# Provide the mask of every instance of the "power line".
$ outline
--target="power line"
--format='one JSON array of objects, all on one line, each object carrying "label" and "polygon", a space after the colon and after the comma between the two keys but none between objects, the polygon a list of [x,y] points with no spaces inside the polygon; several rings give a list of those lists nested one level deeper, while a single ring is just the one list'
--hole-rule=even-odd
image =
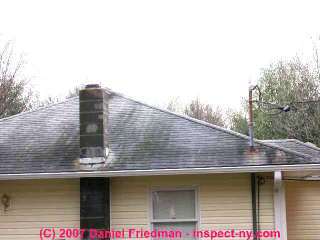
[{"label": "power line", "polygon": [[[310,108],[310,104],[315,103],[320,103],[320,99],[318,100],[312,100],[296,101],[292,101],[286,104],[281,105],[273,103],[261,101],[262,100],[253,100],[253,102],[258,104],[259,110],[267,114],[274,115],[281,114],[279,113],[288,112],[293,110],[298,111],[300,107],[301,109],[301,105],[305,105]],[[273,113],[268,113],[263,110],[263,109],[267,109],[265,110],[270,111],[277,110],[277,112]],[[294,105],[300,105],[299,107]],[[264,107],[264,105],[267,106],[269,107]]]},{"label": "power line", "polygon": [[295,101],[289,103],[293,104],[301,104],[316,103],[320,103],[320,99],[316,100],[311,100],[299,101]]}]

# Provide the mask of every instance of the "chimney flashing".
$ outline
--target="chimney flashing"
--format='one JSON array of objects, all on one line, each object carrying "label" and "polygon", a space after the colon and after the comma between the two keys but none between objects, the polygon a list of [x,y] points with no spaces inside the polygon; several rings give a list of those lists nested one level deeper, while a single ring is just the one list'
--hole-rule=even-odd
[{"label": "chimney flashing", "polygon": [[105,162],[105,158],[103,157],[93,157],[91,158],[81,158],[80,160],[80,164],[90,164],[88,165],[95,164],[104,164]]}]

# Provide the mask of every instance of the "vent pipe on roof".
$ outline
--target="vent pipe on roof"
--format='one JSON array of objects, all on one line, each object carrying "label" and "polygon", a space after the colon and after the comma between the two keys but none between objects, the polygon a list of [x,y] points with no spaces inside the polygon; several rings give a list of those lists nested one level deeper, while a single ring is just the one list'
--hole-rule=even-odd
[{"label": "vent pipe on roof", "polygon": [[254,138],[253,123],[253,119],[252,102],[252,94],[253,90],[255,90],[257,86],[256,85],[254,86],[250,86],[249,89],[249,132],[250,142],[250,146],[253,150],[254,144]]}]

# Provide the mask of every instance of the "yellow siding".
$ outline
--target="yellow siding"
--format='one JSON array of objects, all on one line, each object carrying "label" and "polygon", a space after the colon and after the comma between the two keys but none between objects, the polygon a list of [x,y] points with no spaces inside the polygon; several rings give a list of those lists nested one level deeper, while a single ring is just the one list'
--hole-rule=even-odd
[{"label": "yellow siding", "polygon": [[[121,229],[138,228],[150,229],[148,217],[148,207],[149,189],[152,187],[182,187],[199,186],[200,222],[201,229],[210,230],[243,229],[248,230],[252,229],[251,187],[250,174],[213,174],[211,175],[168,176],[140,177],[112,178],[111,183],[111,228]],[[261,186],[261,198],[260,213],[261,229],[274,229],[273,214],[272,182],[268,180],[265,185]]]},{"label": "yellow siding", "polygon": [[274,219],[273,190],[273,174],[262,174],[265,180],[264,184],[260,186],[260,229],[263,230],[273,230],[274,228]]},{"label": "yellow siding", "polygon": [[41,228],[46,227],[80,227],[80,185],[79,180],[68,180],[63,179],[59,180],[28,180],[6,181],[0,181],[0,199],[5,194],[11,197],[11,207],[5,212],[1,203],[0,207],[0,239],[4,239],[9,240],[14,239],[35,240],[39,240],[39,233]]},{"label": "yellow siding", "polygon": [[[251,230],[252,224],[250,174],[213,174],[210,175],[168,176],[111,178],[111,227],[119,229],[138,228],[150,229],[148,217],[149,191],[150,187],[188,187],[197,186],[199,190],[200,228],[210,230],[240,229]],[[79,214],[80,210],[79,180],[21,180],[17,181],[0,181],[0,196],[7,193],[11,198],[11,206],[5,213],[0,205],[0,239],[15,239],[20,238],[28,240],[38,240],[40,228],[48,226],[61,227],[79,227],[80,218]],[[261,186],[261,194],[260,215],[261,229],[273,229],[273,212],[272,183],[269,179],[265,185]]]},{"label": "yellow siding", "polygon": [[287,217],[288,239],[293,240],[302,240],[306,239],[311,240],[320,240],[320,182],[292,181],[287,181],[286,184],[286,191],[287,213]]}]

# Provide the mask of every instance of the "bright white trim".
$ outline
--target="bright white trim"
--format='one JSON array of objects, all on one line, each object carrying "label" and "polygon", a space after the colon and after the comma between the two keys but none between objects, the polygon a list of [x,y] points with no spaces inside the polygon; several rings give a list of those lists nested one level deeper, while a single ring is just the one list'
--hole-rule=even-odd
[{"label": "bright white trim", "polygon": [[239,173],[262,172],[289,171],[314,170],[320,170],[320,164],[299,164],[297,165],[277,165],[255,166],[228,167],[195,168],[173,169],[146,170],[133,170],[111,171],[98,171],[76,172],[70,172],[48,173],[35,173],[13,174],[0,174],[0,180],[21,179],[44,179],[67,178],[97,177],[113,177],[136,176],[143,176],[166,175],[196,174],[221,173]]},{"label": "bright white trim", "polygon": [[193,222],[197,222],[199,221],[195,218],[191,218],[193,219],[153,219],[152,218],[151,223],[184,223]]},{"label": "bright white trim", "polygon": [[274,190],[273,188],[274,196],[274,212],[275,228],[276,232],[278,229],[280,232],[280,240],[287,240],[287,231],[286,210],[286,204],[285,191],[285,187],[284,183],[282,179],[282,175],[281,171],[276,171],[278,172],[274,172]]}]

